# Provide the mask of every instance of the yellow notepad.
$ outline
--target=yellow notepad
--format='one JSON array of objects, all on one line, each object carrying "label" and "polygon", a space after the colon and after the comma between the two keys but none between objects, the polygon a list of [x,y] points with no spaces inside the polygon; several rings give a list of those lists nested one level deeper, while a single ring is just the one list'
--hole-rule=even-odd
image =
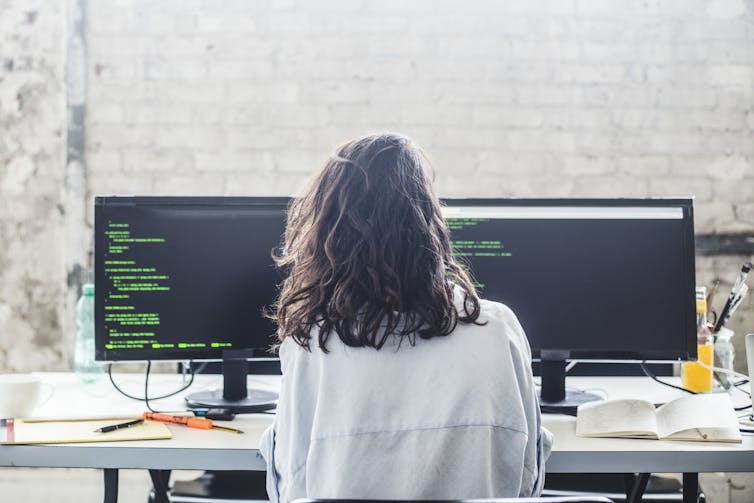
[{"label": "yellow notepad", "polygon": [[0,421],[0,444],[37,444],[60,443],[102,442],[165,439],[172,439],[172,434],[164,423],[155,421],[146,421],[134,426],[105,433],[94,432],[98,428],[125,422],[121,419],[112,420],[27,422],[22,419]]}]

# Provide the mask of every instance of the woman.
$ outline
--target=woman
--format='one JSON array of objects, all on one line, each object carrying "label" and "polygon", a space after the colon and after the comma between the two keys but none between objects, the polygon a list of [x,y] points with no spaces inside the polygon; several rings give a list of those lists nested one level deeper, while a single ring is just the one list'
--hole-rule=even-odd
[{"label": "woman", "polygon": [[452,256],[449,237],[431,181],[429,162],[420,149],[405,136],[388,133],[359,138],[340,147],[290,208],[280,265],[290,268],[276,306],[283,380],[275,422],[263,435],[261,450],[268,464],[268,492],[272,501],[286,502],[296,498],[447,499],[503,497],[539,495],[544,481],[544,462],[551,447],[551,436],[542,426],[531,373],[529,344],[514,314],[503,304],[479,299],[468,275]]}]

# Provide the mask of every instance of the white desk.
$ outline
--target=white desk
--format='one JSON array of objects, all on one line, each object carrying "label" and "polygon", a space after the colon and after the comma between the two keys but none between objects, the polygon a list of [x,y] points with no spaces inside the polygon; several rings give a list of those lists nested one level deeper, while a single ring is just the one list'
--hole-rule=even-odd
[{"label": "white desk", "polygon": [[[0,466],[51,467],[170,470],[175,469],[223,470],[265,470],[265,463],[258,450],[261,432],[271,423],[273,415],[268,414],[239,415],[231,424],[246,433],[241,435],[218,431],[208,431],[169,425],[174,439],[149,441],[33,446],[0,446]],[[743,444],[659,441],[655,440],[579,438],[575,436],[575,417],[545,414],[542,419],[545,425],[556,436],[553,452],[546,466],[547,472],[558,473],[708,472],[713,471],[754,472],[754,435],[745,435]],[[37,411],[40,416],[140,415],[145,409],[143,403],[125,398],[112,388],[107,380],[90,389],[77,383],[75,376],[65,373],[47,373],[39,375],[55,386],[56,391],[52,399]],[[647,378],[605,377],[568,378],[568,385],[584,389],[603,389],[610,398],[644,397],[659,403],[679,396],[680,392],[656,383]],[[150,377],[150,394],[158,395],[181,387],[181,377],[176,374]],[[143,395],[143,374],[117,375],[115,380],[131,394]],[[174,398],[149,402],[157,410],[183,410],[182,395]],[[220,386],[222,380],[217,376],[198,375],[190,391]],[[276,389],[279,382],[277,377],[249,376],[250,385],[266,389]],[[745,404],[745,394],[736,392],[735,399],[740,404]]]},{"label": "white desk", "polygon": [[[575,417],[546,414],[542,416],[544,425],[554,434],[555,440],[553,452],[546,466],[547,471],[553,473],[613,473],[646,472],[669,473],[726,471],[733,472],[754,472],[754,435],[743,434],[743,444],[667,441],[643,439],[628,439],[584,438],[575,436]],[[629,398],[641,398],[660,403],[682,396],[683,392],[664,386],[645,377],[568,377],[567,385],[581,389],[604,390],[610,399]],[[750,404],[748,397],[742,392],[734,391],[730,393],[736,407]]]},{"label": "white desk", "polygon": [[[203,430],[168,424],[174,438],[167,440],[157,440],[45,445],[0,445],[0,466],[91,468],[119,468],[217,470],[265,470],[266,465],[258,450],[261,433],[272,421],[272,414],[241,415],[228,425],[245,431],[243,435],[215,430]],[[123,396],[113,388],[106,376],[96,385],[80,385],[75,375],[68,373],[40,373],[44,380],[55,386],[55,393],[49,401],[35,411],[35,415],[41,417],[139,417],[146,409],[144,403]],[[155,396],[179,389],[183,383],[180,375],[150,376],[150,394]],[[144,374],[115,375],[115,382],[127,392],[136,396],[144,396]],[[176,411],[185,409],[183,394],[168,399],[149,401],[152,408],[162,411]],[[222,380],[220,376],[197,375],[190,391],[222,386]],[[276,389],[278,378],[250,378],[249,383],[264,389]]]}]

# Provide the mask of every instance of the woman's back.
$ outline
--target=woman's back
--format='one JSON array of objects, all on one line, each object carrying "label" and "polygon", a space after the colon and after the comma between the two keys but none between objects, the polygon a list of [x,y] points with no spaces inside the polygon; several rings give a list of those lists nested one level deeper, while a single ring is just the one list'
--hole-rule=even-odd
[{"label": "woman's back", "polygon": [[380,350],[349,347],[334,339],[327,354],[315,349],[310,353],[292,342],[283,344],[280,353],[284,377],[275,432],[269,430],[265,445],[268,461],[274,460],[275,472],[267,491],[278,491],[281,502],[299,497],[383,499],[439,499],[484,498],[539,494],[543,480],[543,461],[551,439],[540,439],[539,413],[532,384],[528,344],[513,313],[501,304],[483,301],[480,321],[488,321],[485,325],[461,324],[449,336],[417,341],[414,346],[392,339]]}]

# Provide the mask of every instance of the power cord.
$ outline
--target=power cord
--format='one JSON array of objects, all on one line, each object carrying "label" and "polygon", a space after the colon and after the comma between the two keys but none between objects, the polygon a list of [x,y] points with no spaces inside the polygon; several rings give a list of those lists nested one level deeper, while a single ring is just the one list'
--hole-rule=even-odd
[{"label": "power cord", "polygon": [[745,394],[751,398],[751,393],[748,391],[739,388],[740,386],[745,385],[749,383],[749,379],[743,379],[741,380],[736,382],[731,385],[732,387]]},{"label": "power cord", "polygon": [[129,394],[116,384],[112,372],[112,363],[108,365],[108,376],[114,388],[120,393],[128,398],[144,402],[148,410],[152,412],[158,412],[150,406],[149,401],[162,399],[174,396],[184,391],[190,387],[194,380],[194,371],[189,365],[189,381],[179,389],[173,392],[154,397],[149,397],[148,388],[149,377],[151,369],[151,360],[148,360],[145,375],[145,379],[144,396],[142,397]]},{"label": "power cord", "polygon": [[646,360],[643,360],[640,364],[640,366],[645,375],[649,377],[655,381],[666,386],[683,391],[690,394],[698,394],[697,392],[687,389],[683,387],[672,384],[659,379],[654,373],[652,373],[646,365]]}]

